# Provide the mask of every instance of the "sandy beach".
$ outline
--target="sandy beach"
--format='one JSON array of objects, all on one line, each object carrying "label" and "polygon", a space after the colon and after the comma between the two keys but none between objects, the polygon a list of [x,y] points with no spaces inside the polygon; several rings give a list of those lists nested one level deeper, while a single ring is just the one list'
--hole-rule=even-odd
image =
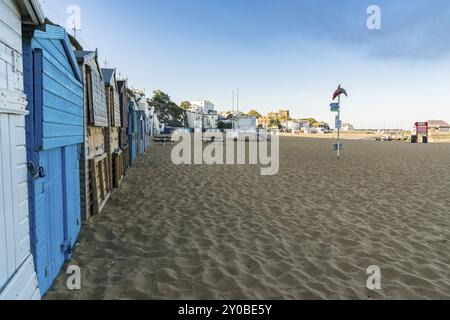
[{"label": "sandy beach", "polygon": [[[69,291],[66,287],[67,276],[64,269],[46,298],[51,299],[432,299],[450,298],[450,200],[448,193],[450,182],[450,144],[417,145],[368,141],[344,141],[343,158],[338,162],[332,150],[333,140],[282,137],[280,148],[280,170],[278,175],[262,177],[258,166],[175,166],[170,161],[171,146],[153,146],[133,167],[120,189],[114,192],[103,213],[83,228],[71,265],[79,265],[82,273],[82,291]],[[372,265],[380,266],[382,274],[382,290],[368,291],[366,268]]]}]

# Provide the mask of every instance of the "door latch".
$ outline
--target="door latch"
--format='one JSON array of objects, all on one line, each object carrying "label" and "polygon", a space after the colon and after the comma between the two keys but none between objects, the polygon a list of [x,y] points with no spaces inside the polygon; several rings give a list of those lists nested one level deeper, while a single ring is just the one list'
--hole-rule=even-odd
[{"label": "door latch", "polygon": [[39,178],[44,178],[46,177],[46,173],[44,168],[41,166],[40,168],[39,166],[38,173]]}]

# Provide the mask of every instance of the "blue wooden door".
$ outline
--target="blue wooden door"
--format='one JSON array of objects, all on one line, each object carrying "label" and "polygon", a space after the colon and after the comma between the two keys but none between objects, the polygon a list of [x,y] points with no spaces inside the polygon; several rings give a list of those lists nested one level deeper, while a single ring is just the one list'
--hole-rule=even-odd
[{"label": "blue wooden door", "polygon": [[63,197],[64,207],[65,241],[63,247],[66,259],[70,259],[73,247],[75,246],[80,230],[80,191],[79,167],[80,159],[80,145],[73,145],[62,148],[62,163],[64,175],[63,176],[63,188],[64,192]]},{"label": "blue wooden door", "polygon": [[42,151],[38,153],[39,168],[40,174],[35,180],[35,193],[36,197],[35,208],[35,218],[36,222],[35,229],[35,261],[40,291],[43,294],[48,291],[59,272],[65,260],[65,252],[61,249],[65,239],[64,221],[63,185],[62,151],[60,147],[52,150]]}]

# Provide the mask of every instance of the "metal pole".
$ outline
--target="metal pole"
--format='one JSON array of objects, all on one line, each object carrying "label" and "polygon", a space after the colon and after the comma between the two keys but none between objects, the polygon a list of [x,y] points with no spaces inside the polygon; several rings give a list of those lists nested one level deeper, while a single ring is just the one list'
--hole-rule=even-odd
[{"label": "metal pole", "polygon": [[341,98],[339,94],[338,99],[338,119],[337,123],[338,127],[337,140],[337,153],[338,161],[340,158],[340,131],[341,127],[340,122],[341,102]]},{"label": "metal pole", "polygon": [[235,119],[235,92],[233,89],[232,94],[232,125],[233,133],[234,135],[235,125],[234,123]]}]

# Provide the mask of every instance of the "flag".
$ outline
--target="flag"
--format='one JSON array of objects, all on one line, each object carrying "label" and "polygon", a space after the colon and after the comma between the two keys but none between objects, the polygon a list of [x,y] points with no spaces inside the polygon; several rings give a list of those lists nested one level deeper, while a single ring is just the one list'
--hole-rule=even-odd
[{"label": "flag", "polygon": [[338,89],[335,92],[333,96],[333,100],[334,100],[339,96],[342,94],[345,94],[343,95],[348,96],[346,90],[339,85]]}]

